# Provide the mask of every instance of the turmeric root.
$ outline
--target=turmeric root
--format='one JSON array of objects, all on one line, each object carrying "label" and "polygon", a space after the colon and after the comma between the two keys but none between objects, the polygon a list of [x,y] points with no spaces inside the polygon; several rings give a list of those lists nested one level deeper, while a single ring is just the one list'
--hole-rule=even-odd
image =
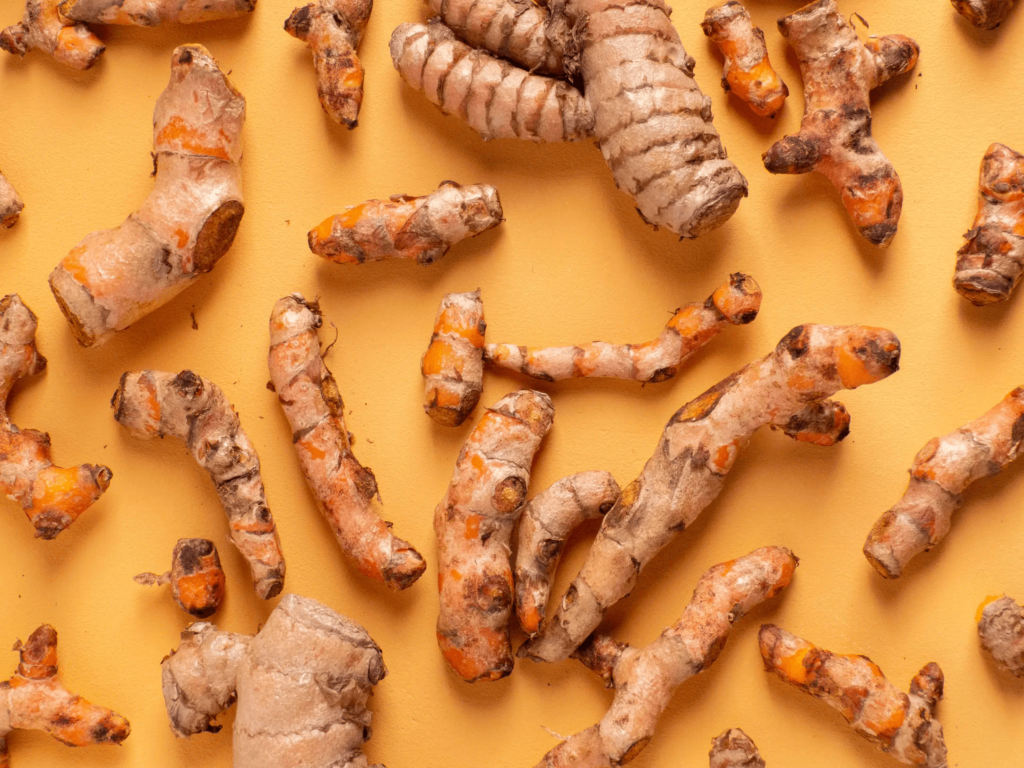
[{"label": "turmeric root", "polygon": [[373,506],[373,498],[379,499],[376,480],[371,470],[361,465],[352,453],[351,438],[345,426],[343,401],[335,380],[321,358],[318,331],[323,321],[318,305],[307,301],[300,295],[294,294],[277,301],[271,317],[269,365],[272,383],[293,431],[293,440],[306,479],[345,554],[355,563],[361,573],[398,590],[411,586],[425,571],[425,560],[411,545],[393,534],[390,523],[383,521]]},{"label": "turmeric root", "polygon": [[26,643],[16,642],[13,649],[19,652],[20,663],[15,674],[7,681],[0,683],[0,766],[6,768],[10,765],[6,737],[14,730],[42,730],[65,745],[74,747],[95,745],[120,744],[130,735],[130,724],[126,719],[111,710],[93,704],[67,690],[58,675],[57,654],[57,631],[45,623],[34,631]]},{"label": "turmeric root", "polygon": [[244,211],[240,189],[241,131],[245,115],[245,99],[234,89],[205,47],[189,44],[173,51],[170,83],[157,101],[154,114],[154,141],[155,187],[141,208],[117,228],[92,233],[82,240],[50,274],[50,286],[79,343],[86,347],[100,344],[176,296],[202,274],[211,271],[231,245]]},{"label": "turmeric root", "polygon": [[7,401],[16,382],[23,377],[42,373],[48,361],[38,352],[35,342],[37,318],[16,293],[0,298],[0,490],[12,500],[19,502],[35,528],[37,537],[52,539],[69,526],[106,492],[112,478],[112,471],[105,466],[87,464],[65,469],[52,464],[49,435],[32,429],[20,429],[10,421],[7,412]]},{"label": "turmeric root", "polygon": [[779,431],[796,440],[826,447],[842,441],[848,436],[850,429],[850,415],[843,404],[833,400],[823,400],[815,403],[795,414],[783,423],[770,423],[771,429]]},{"label": "turmeric root", "polygon": [[900,501],[876,521],[864,546],[864,554],[879,574],[888,579],[898,578],[913,557],[939,543],[950,530],[953,512],[961,506],[963,492],[976,480],[996,474],[1018,456],[1024,437],[1024,388],[1018,387],[993,408],[979,418],[940,438],[932,438],[915,456],[910,472],[911,478],[907,489]]},{"label": "turmeric root", "polygon": [[7,229],[13,226],[17,221],[24,207],[24,203],[13,186],[1,172],[0,175],[0,228]]},{"label": "turmeric root", "polygon": [[966,242],[959,251],[953,285],[961,295],[976,306],[1007,300],[1024,272],[1024,156],[1002,144],[994,143],[988,149],[982,161],[979,184],[979,210],[971,230],[965,234]]},{"label": "turmeric root", "polygon": [[444,658],[455,673],[468,682],[497,680],[511,673],[513,665],[508,626],[513,604],[512,570],[509,563],[511,534],[526,498],[532,460],[554,419],[554,409],[548,395],[526,389],[509,394],[488,409],[468,438],[458,458],[448,492],[434,511],[434,527],[438,542],[440,611],[437,626],[437,639]]},{"label": "turmeric root", "polygon": [[110,25],[133,25],[149,27],[164,24],[191,24],[233,18],[255,10],[256,0],[61,0],[60,5],[60,14],[71,21]]},{"label": "turmeric root", "polygon": [[765,768],[765,762],[761,757],[753,741],[740,729],[730,729],[714,739],[712,748],[709,754],[710,762],[709,768]]},{"label": "turmeric root", "polygon": [[240,424],[239,418],[224,394],[215,384],[187,370],[177,374],[152,370],[123,374],[111,403],[117,421],[139,439],[173,436],[185,442],[194,459],[209,473],[228,518],[231,540],[249,563],[257,596],[268,600],[280,593],[284,585],[285,565],[275,524],[267,502],[261,477],[259,457]]},{"label": "turmeric root", "polygon": [[337,263],[359,264],[387,259],[411,259],[420,264],[430,264],[444,256],[451,246],[464,239],[475,236],[503,222],[501,205],[496,188],[486,184],[463,186],[447,180],[434,192],[425,196],[394,195],[388,200],[370,200],[347,209],[341,214],[328,218],[307,234],[311,252]]},{"label": "turmeric root", "polygon": [[133,577],[137,583],[148,586],[171,585],[173,598],[184,611],[197,618],[204,619],[215,614],[224,598],[226,580],[215,545],[207,539],[194,538],[190,539],[179,539],[173,551],[171,570],[163,574],[143,573]]},{"label": "turmeric root", "polygon": [[833,654],[773,625],[764,625],[759,632],[760,651],[767,670],[840,711],[858,733],[902,763],[930,768],[947,768],[946,749],[941,725],[934,718],[934,710],[943,693],[944,674],[936,663],[928,663],[912,680],[908,696],[887,680],[878,666],[865,656]]},{"label": "turmeric root", "polygon": [[616,691],[614,700],[601,722],[565,740],[546,755],[536,768],[609,768],[626,764],[636,757],[651,741],[657,721],[679,685],[712,665],[725,645],[733,624],[760,603],[775,596],[791,582],[798,560],[787,548],[765,547],[738,559],[714,566],[701,577],[690,602],[679,621],[643,649],[636,649],[602,636],[595,636],[575,655],[587,666],[602,676]]},{"label": "turmeric root", "polygon": [[106,47],[84,23],[76,23],[61,16],[58,10],[59,0],[27,0],[23,22],[5,28],[0,35],[0,48],[10,53],[24,57],[29,50],[38,49],[48,54],[61,63],[74,69],[85,70],[93,66]]},{"label": "turmeric root", "polygon": [[988,30],[996,29],[1007,17],[1015,4],[1015,0],[951,0],[953,7],[973,24],[977,27]]},{"label": "turmeric root", "polygon": [[1004,595],[1000,597],[990,597],[979,607],[977,615],[978,631],[982,646],[992,657],[998,666],[1018,677],[1024,677],[1024,610],[1012,599]]},{"label": "turmeric root", "polygon": [[212,623],[195,622],[183,631],[179,648],[162,661],[162,684],[166,708],[175,736],[186,738],[199,733],[220,731],[212,720],[238,700],[233,739],[233,765],[237,768],[281,768],[288,766],[364,768],[368,765],[361,746],[371,735],[368,701],[376,684],[387,675],[380,649],[362,626],[311,599],[287,593],[255,636],[219,631]]},{"label": "turmeric root", "polygon": [[785,100],[789,94],[788,88],[772,67],[769,60],[763,31],[754,25],[746,8],[735,0],[708,9],[702,24],[703,31],[717,46],[725,58],[725,66],[722,82],[724,90],[729,91],[748,104],[754,113],[763,117],[774,117],[782,108]]},{"label": "turmeric root", "polygon": [[482,391],[483,371],[483,350],[486,326],[480,290],[466,293],[449,293],[444,296],[439,307],[430,344],[421,361],[421,372],[426,382],[424,410],[432,419],[445,426],[460,426],[477,405]]},{"label": "turmeric root", "polygon": [[870,91],[892,77],[912,70],[920,53],[918,43],[902,35],[869,38],[868,43],[861,43],[853,26],[840,13],[834,0],[818,0],[777,22],[781,33],[790,41],[796,53],[805,86],[805,110],[800,131],[777,142],[763,156],[765,167],[772,173],[798,174],[818,171],[824,174],[840,192],[843,204],[862,237],[881,248],[888,245],[896,232],[903,201],[902,184],[890,161],[884,155],[871,133]]},{"label": "turmeric root", "polygon": [[792,329],[769,355],[746,366],[682,407],[671,417],[655,450],[639,477],[626,487],[604,519],[583,567],[560,602],[553,618],[519,649],[520,656],[551,662],[566,659],[597,627],[608,608],[631,592],[642,569],[717,497],[742,447],[759,427],[769,424],[781,425],[843,388],[850,389],[884,379],[898,369],[900,349],[898,338],[888,330],[858,326],[803,325]]}]

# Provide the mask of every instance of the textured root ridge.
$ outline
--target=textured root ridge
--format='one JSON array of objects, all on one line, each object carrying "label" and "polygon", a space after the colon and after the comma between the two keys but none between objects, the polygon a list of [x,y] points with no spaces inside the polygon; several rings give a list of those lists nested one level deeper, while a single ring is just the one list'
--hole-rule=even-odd
[{"label": "textured root ridge", "polygon": [[8,52],[22,57],[30,50],[37,49],[47,53],[59,62],[74,69],[85,70],[93,66],[105,49],[102,43],[85,24],[66,19],[58,12],[59,0],[27,0],[23,21],[0,31],[0,48]]},{"label": "textured root ridge", "polygon": [[99,24],[119,25],[156,26],[163,24],[191,24],[233,18],[255,10],[256,0],[153,0],[63,0],[58,4],[61,16],[74,21]]},{"label": "textured root ridge", "polygon": [[478,403],[482,391],[483,369],[483,350],[486,326],[480,291],[467,293],[451,293],[444,296],[439,307],[429,346],[421,361],[421,372],[425,381],[424,411],[435,421],[446,426],[459,426],[466,420]]}]

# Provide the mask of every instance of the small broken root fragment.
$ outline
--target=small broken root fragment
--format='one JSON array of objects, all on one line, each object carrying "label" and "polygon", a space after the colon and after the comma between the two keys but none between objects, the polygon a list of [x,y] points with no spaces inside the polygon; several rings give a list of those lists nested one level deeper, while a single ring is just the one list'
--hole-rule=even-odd
[{"label": "small broken root fragment", "polygon": [[1000,597],[989,597],[979,606],[977,620],[979,637],[983,648],[988,652],[999,667],[1018,677],[1024,677],[1024,609],[1012,599],[1004,595]]},{"label": "small broken root fragment", "polygon": [[224,598],[226,580],[215,544],[205,538],[179,539],[173,551],[171,570],[163,574],[143,573],[133,577],[137,583],[148,586],[171,585],[173,598],[184,611],[199,619],[209,618],[217,611]]}]

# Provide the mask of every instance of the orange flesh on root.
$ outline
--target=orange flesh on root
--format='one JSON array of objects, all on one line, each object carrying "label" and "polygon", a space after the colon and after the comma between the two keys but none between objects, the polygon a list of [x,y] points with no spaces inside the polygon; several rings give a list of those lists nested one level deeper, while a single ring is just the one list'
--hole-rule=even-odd
[{"label": "orange flesh on root", "polygon": [[982,620],[984,611],[988,606],[1000,598],[1000,596],[994,595],[990,595],[980,604],[977,610],[975,619],[976,623],[980,622]]}]

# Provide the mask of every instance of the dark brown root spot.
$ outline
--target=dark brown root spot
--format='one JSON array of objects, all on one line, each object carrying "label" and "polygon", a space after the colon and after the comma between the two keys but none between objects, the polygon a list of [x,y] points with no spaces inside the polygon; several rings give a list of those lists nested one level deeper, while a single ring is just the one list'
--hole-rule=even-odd
[{"label": "dark brown root spot", "polygon": [[195,272],[199,274],[210,271],[231,246],[244,213],[244,206],[240,201],[232,200],[222,205],[208,217],[197,237],[194,255]]}]

